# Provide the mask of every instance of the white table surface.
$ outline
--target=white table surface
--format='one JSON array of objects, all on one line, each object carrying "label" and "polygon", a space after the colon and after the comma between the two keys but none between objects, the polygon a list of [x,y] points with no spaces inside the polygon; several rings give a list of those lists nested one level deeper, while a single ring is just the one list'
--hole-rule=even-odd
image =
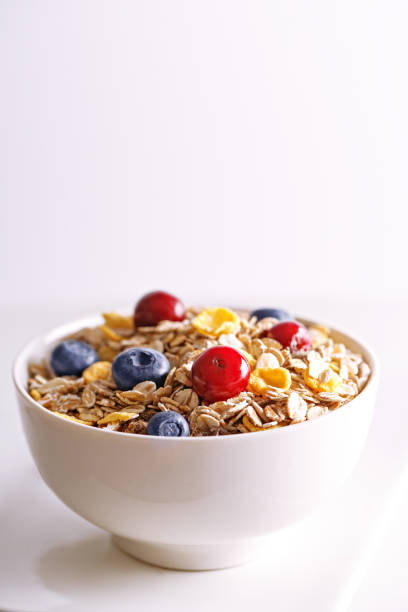
[{"label": "white table surface", "polygon": [[72,513],[47,488],[36,471],[21,430],[9,374],[11,360],[18,347],[30,337],[87,310],[67,306],[26,311],[22,306],[5,306],[1,309],[2,347],[0,362],[2,373],[0,426],[0,610],[35,612],[80,612],[96,608],[102,612],[119,608],[124,612],[136,609],[146,612],[161,610],[182,612],[211,610],[215,612],[227,609],[287,612],[302,610],[320,612],[391,610],[397,612],[408,609],[408,590],[405,583],[408,563],[408,531],[405,518],[408,508],[408,468],[405,431],[408,421],[408,407],[400,389],[407,376],[404,361],[406,333],[401,337],[400,321],[404,321],[407,304],[378,300],[374,303],[331,302],[315,304],[289,305],[300,312],[333,321],[366,339],[379,353],[382,366],[381,382],[375,417],[365,451],[353,475],[338,493],[305,522],[272,535],[261,557],[246,566],[214,572],[177,572],[144,565],[116,550],[105,533]]}]

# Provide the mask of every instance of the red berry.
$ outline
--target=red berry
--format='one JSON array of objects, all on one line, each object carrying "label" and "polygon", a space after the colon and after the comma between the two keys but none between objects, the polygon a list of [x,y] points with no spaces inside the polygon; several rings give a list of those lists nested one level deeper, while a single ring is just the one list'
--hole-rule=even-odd
[{"label": "red berry", "polygon": [[141,326],[154,326],[163,320],[178,321],[182,321],[185,316],[185,306],[178,298],[168,293],[161,291],[156,291],[147,294],[140,299],[136,305],[134,315],[134,322],[136,327]]},{"label": "red berry", "polygon": [[306,350],[310,349],[312,344],[312,339],[306,327],[300,323],[293,321],[282,321],[264,332],[261,336],[276,339],[284,348],[289,348],[291,352]]},{"label": "red berry", "polygon": [[218,401],[223,401],[235,396],[246,389],[250,374],[250,367],[246,358],[238,351],[232,347],[224,346],[215,346],[204,351],[194,362],[192,368],[192,378],[193,388],[199,396],[207,402],[212,403]]}]

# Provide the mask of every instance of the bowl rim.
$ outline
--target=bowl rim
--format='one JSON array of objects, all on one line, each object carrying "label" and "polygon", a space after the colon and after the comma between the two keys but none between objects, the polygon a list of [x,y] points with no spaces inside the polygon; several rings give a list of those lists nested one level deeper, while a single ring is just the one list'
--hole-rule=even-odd
[{"label": "bowl rim", "polygon": [[[325,322],[316,321],[312,318],[294,315],[294,319],[307,325],[316,324],[326,326],[332,331],[346,337],[361,347],[366,359],[368,359],[371,370],[370,376],[363,390],[350,401],[336,409],[314,419],[304,421],[287,426],[268,429],[262,431],[216,436],[197,436],[175,437],[156,436],[115,431],[89,426],[66,418],[44,407],[31,397],[24,385],[20,383],[19,371],[21,367],[21,362],[28,358],[35,346],[41,343],[46,346],[84,327],[96,326],[103,321],[102,314],[93,312],[89,315],[81,317],[55,327],[41,335],[36,336],[24,344],[15,357],[12,366],[12,377],[17,393],[30,407],[43,414],[57,419],[62,426],[79,428],[91,435],[119,436],[133,439],[154,440],[160,440],[166,443],[195,443],[206,441],[205,443],[212,443],[216,440],[225,442],[233,440],[252,438],[254,433],[264,436],[269,435],[288,435],[292,432],[299,431],[300,428],[311,427],[328,418],[337,418],[346,411],[352,409],[356,403],[366,396],[369,390],[374,389],[378,381],[379,373],[379,363],[376,354],[366,342],[342,329]],[[128,307],[116,310],[120,312],[129,312]],[[235,307],[234,310],[249,310],[242,307]]]}]

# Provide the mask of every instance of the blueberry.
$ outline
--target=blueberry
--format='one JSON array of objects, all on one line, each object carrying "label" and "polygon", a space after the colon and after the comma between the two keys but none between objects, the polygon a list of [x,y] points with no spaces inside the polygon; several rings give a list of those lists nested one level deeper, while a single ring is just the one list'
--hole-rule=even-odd
[{"label": "blueberry", "polygon": [[281,309],[275,308],[262,308],[253,311],[250,316],[252,317],[255,316],[259,320],[270,317],[272,317],[282,321],[283,320],[287,320],[291,319],[290,314],[286,311]]},{"label": "blueberry", "polygon": [[158,387],[163,385],[166,378],[170,370],[170,365],[168,359],[161,353],[155,350],[147,348],[130,348],[117,355],[112,364],[112,374],[118,388],[122,390],[130,390],[137,384],[147,380],[155,382]]},{"label": "blueberry", "polygon": [[155,414],[149,421],[146,434],[151,435],[171,437],[182,437],[189,436],[190,431],[188,422],[182,415],[174,411],[166,411]]},{"label": "blueberry", "polygon": [[66,340],[55,347],[51,354],[50,361],[51,366],[57,376],[70,375],[80,376],[87,367],[99,360],[97,352],[88,344],[84,342],[75,340]]}]

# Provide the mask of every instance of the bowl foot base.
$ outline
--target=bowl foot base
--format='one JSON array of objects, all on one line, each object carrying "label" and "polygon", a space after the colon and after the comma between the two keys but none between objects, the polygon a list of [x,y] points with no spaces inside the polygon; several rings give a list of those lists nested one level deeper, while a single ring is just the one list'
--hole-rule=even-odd
[{"label": "bowl foot base", "polygon": [[150,564],[166,568],[191,571],[220,569],[243,564],[255,558],[258,552],[263,546],[264,540],[260,539],[240,541],[236,543],[223,543],[211,545],[174,545],[134,540],[114,535],[112,539],[115,545],[128,554],[137,559]]}]

